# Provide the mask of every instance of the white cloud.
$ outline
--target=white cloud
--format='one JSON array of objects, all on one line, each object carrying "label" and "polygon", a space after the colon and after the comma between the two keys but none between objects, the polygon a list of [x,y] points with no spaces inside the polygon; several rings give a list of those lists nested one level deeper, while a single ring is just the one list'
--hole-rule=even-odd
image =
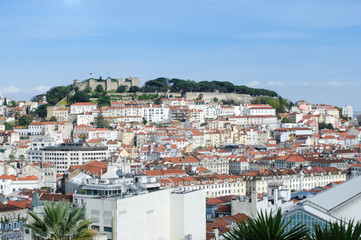
[{"label": "white cloud", "polygon": [[267,85],[272,86],[282,86],[285,84],[279,81],[270,81],[270,83],[269,81]]},{"label": "white cloud", "polygon": [[23,89],[18,87],[12,86],[7,86],[9,87],[5,87],[1,88],[1,91],[4,93],[18,93],[22,91],[23,91]]},{"label": "white cloud", "polygon": [[37,86],[33,88],[34,90],[40,92],[44,92],[48,91],[51,87],[42,85],[38,86]]},{"label": "white cloud", "polygon": [[345,82],[335,81],[331,81],[325,84],[328,86],[345,86],[354,85],[354,83],[350,82]]},{"label": "white cloud", "polygon": [[22,88],[14,86],[9,86],[1,88],[1,92],[6,93],[19,93],[24,92],[39,93],[43,93],[49,90],[51,88],[48,86],[40,85],[29,89],[30,88]]},{"label": "white cloud", "polygon": [[277,31],[275,32],[265,32],[253,33],[245,34],[238,36],[238,38],[243,39],[296,39],[303,38],[307,37],[307,34],[300,32],[287,32]]},{"label": "white cloud", "polygon": [[248,83],[247,86],[252,87],[257,87],[261,85],[262,84],[258,81],[252,81]]}]

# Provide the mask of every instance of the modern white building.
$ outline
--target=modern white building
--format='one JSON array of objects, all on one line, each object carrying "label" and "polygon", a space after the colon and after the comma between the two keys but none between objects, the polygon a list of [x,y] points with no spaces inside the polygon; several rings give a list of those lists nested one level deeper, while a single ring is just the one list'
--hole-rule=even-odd
[{"label": "modern white building", "polygon": [[170,120],[170,108],[168,107],[163,107],[159,105],[150,105],[148,106],[143,108],[143,118],[149,122],[160,123],[169,122]]},{"label": "modern white building", "polygon": [[342,107],[342,115],[347,118],[352,118],[352,119],[354,118],[353,113],[353,107],[349,105],[346,105]]},{"label": "modern white building", "polygon": [[173,189],[155,190],[157,189],[147,191],[146,185],[126,178],[124,179],[109,179],[109,181],[93,182],[82,187],[82,194],[74,194],[74,203],[78,205],[86,205],[86,216],[94,220],[92,227],[102,234],[106,234],[109,239],[118,239],[127,240],[140,239],[145,240],[150,239],[154,240],[163,239],[177,240],[190,239],[197,239],[202,240],[206,239],[205,218],[205,194],[204,190],[190,191],[174,191]]},{"label": "modern white building", "polygon": [[39,138],[34,140],[30,145],[30,147],[28,151],[27,152],[27,160],[31,163],[37,163],[41,162],[42,158],[42,149],[49,146],[54,146],[56,145],[54,141],[50,138],[42,137],[44,138]]},{"label": "modern white building", "polygon": [[311,198],[308,198],[298,203],[291,209],[285,213],[286,220],[291,220],[290,226],[286,226],[288,230],[296,226],[296,224],[300,223],[304,224],[312,230],[315,224],[325,225],[329,221],[333,222],[335,221],[339,222],[341,219],[347,222],[352,219],[353,219],[355,223],[361,220],[360,210],[361,206],[361,177],[357,177],[323,192],[322,192]]},{"label": "modern white building", "polygon": [[108,147],[104,146],[100,146],[92,147],[86,146],[81,143],[64,143],[57,146],[53,146],[45,147],[42,151],[42,158],[43,162],[52,163],[56,168],[57,173],[64,173],[69,169],[71,165],[82,165],[86,163],[94,160],[99,161],[105,160],[108,156]]}]

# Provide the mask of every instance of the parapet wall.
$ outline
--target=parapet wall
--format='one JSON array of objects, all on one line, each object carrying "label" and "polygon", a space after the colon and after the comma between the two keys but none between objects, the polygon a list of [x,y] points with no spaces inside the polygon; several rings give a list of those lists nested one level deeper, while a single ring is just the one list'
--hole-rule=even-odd
[{"label": "parapet wall", "polygon": [[215,98],[216,98],[220,101],[225,100],[230,101],[228,100],[233,100],[242,104],[246,104],[251,102],[251,98],[253,98],[248,94],[226,93],[210,92],[186,92],[184,95],[184,96],[187,100],[191,100],[196,99],[200,97],[200,95],[203,100],[212,100]]},{"label": "parapet wall", "polygon": [[97,86],[100,85],[102,86],[104,90],[108,91],[113,90],[117,90],[118,87],[122,85],[126,86],[127,90],[128,89],[132,86],[136,86],[140,87],[140,78],[138,77],[130,77],[125,79],[123,78],[114,79],[108,78],[105,80],[100,81],[93,79],[89,79],[82,82],[77,81],[79,80],[74,80],[73,83],[73,88],[78,87],[81,91],[86,89],[88,86],[93,92]]}]

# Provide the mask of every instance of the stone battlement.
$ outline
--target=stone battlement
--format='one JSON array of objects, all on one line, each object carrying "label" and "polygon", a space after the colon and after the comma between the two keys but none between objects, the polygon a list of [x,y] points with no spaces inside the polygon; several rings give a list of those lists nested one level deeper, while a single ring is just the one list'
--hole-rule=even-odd
[{"label": "stone battlement", "polygon": [[124,85],[128,89],[133,86],[137,86],[140,87],[140,78],[138,77],[121,78],[115,79],[111,79],[109,76],[107,79],[103,80],[99,80],[91,78],[82,82],[78,80],[74,80],[73,82],[73,86],[74,90],[77,86],[81,91],[87,89],[85,88],[90,87],[93,92],[97,86],[100,85],[104,88],[105,91],[116,90],[120,86]]}]

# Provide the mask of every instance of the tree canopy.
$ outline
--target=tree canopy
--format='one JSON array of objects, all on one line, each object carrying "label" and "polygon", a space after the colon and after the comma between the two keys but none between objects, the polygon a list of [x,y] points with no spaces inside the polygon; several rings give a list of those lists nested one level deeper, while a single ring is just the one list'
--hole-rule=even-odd
[{"label": "tree canopy", "polygon": [[156,79],[150,80],[146,82],[142,89],[143,92],[153,92],[157,91],[164,92],[169,90],[172,92],[213,92],[217,91],[223,93],[232,93],[249,94],[253,96],[263,96],[278,97],[277,93],[273,91],[264,89],[251,88],[243,85],[238,86],[226,81],[203,81],[197,82],[190,80],[184,80],[175,78],[171,79],[162,77]]},{"label": "tree canopy", "polygon": [[126,86],[122,85],[118,87],[116,91],[118,93],[124,93],[126,90]]},{"label": "tree canopy", "polygon": [[77,91],[71,98],[71,103],[82,102],[88,102],[90,101],[89,97],[87,93],[83,91]]},{"label": "tree canopy", "polygon": [[286,118],[282,118],[281,123],[292,123],[292,121],[288,118],[284,117]]},{"label": "tree canopy", "polygon": [[107,128],[109,127],[109,123],[108,122],[104,117],[101,111],[98,115],[97,120],[97,128]]},{"label": "tree canopy", "polygon": [[22,115],[24,116],[19,117],[18,121],[18,125],[23,126],[28,126],[32,121],[31,117],[30,117],[27,115]]},{"label": "tree canopy", "polygon": [[51,106],[57,105],[56,104],[70,93],[72,89],[72,85],[68,85],[70,86],[59,86],[51,88],[50,90],[46,92],[46,96],[48,104]]},{"label": "tree canopy", "polygon": [[100,93],[104,92],[104,89],[102,85],[100,84],[98,84],[95,89],[96,92]]},{"label": "tree canopy", "polygon": [[237,224],[237,226],[227,233],[224,237],[228,240],[256,240],[260,239],[265,240],[298,240],[307,239],[309,233],[309,229],[303,224],[297,224],[294,228],[289,231],[286,230],[286,227],[290,224],[291,220],[287,221],[282,217],[281,210],[278,210],[276,214],[263,212],[262,211],[258,213],[257,218],[254,219],[250,218],[246,221],[243,221]]},{"label": "tree canopy", "polygon": [[32,211],[28,212],[31,219],[30,223],[25,226],[32,230],[35,239],[42,239],[49,240],[53,239],[66,240],[75,239],[73,240],[87,239],[91,239],[95,236],[96,232],[93,230],[89,229],[92,221],[85,217],[85,208],[81,208],[74,206],[67,202],[59,202],[55,203],[45,203],[43,211],[44,213],[40,215]]},{"label": "tree canopy", "polygon": [[45,118],[47,115],[47,108],[48,104],[42,104],[44,105],[40,105],[36,110],[36,114],[41,118]]}]

